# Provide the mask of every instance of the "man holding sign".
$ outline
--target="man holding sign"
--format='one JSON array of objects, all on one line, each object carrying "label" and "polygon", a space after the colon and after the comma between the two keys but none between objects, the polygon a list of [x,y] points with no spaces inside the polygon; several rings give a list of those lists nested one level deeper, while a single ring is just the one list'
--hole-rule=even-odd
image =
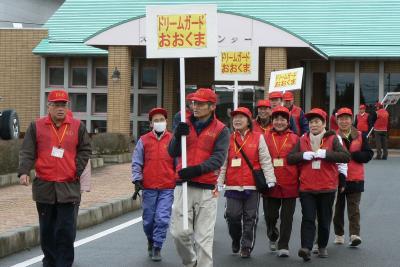
[{"label": "man holding sign", "polygon": [[[214,227],[216,219],[218,189],[216,185],[220,167],[224,164],[229,144],[229,132],[227,127],[215,117],[215,112],[217,96],[210,88],[199,88],[191,98],[193,110],[193,114],[188,117],[186,123],[180,122],[176,128],[168,149],[169,153],[172,157],[179,157],[177,168],[178,179],[174,195],[174,199],[171,224],[171,234],[174,239],[177,251],[181,258],[184,266],[213,266],[212,251],[213,247]],[[184,230],[183,223],[183,205],[182,182],[188,182],[188,192],[187,196],[189,225],[188,230]],[[183,135],[187,136],[187,168],[182,168],[181,149],[181,139]]]}]

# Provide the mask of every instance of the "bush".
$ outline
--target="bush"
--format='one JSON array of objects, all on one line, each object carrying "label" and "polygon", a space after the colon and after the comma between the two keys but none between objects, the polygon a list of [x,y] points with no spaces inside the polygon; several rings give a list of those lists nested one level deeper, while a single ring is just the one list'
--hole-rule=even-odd
[{"label": "bush", "polygon": [[13,173],[17,172],[19,161],[19,151],[21,147],[23,139],[16,139],[14,140],[0,140],[0,174],[4,174]]},{"label": "bush", "polygon": [[92,155],[114,154],[118,154],[128,152],[133,152],[133,146],[132,139],[128,135],[117,133],[101,133],[92,136]]}]

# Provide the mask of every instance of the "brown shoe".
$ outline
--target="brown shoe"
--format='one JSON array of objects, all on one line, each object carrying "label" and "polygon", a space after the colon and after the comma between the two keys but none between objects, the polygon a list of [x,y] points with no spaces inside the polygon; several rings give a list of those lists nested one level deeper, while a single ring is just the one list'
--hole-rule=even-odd
[{"label": "brown shoe", "polygon": [[318,251],[318,257],[323,258],[327,258],[328,256],[327,248],[319,248]]},{"label": "brown shoe", "polygon": [[243,258],[250,258],[251,252],[250,248],[242,248],[240,252],[240,257]]},{"label": "brown shoe", "polygon": [[311,260],[311,254],[309,249],[307,248],[301,248],[300,250],[299,248],[298,255],[299,257],[303,258],[304,261],[308,261]]}]

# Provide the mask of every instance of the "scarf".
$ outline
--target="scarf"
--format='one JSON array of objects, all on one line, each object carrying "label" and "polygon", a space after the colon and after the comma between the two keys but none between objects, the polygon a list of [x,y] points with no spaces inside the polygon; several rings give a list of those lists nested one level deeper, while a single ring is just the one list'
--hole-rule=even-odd
[{"label": "scarf", "polygon": [[320,150],[321,141],[323,137],[326,132],[326,131],[324,128],[323,130],[320,134],[316,135],[313,135],[310,131],[310,140],[312,149],[315,153],[319,148]]}]

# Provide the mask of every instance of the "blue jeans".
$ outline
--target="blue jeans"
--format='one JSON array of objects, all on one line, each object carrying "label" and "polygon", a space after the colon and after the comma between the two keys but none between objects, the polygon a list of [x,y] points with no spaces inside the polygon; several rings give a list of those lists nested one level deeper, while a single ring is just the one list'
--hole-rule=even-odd
[{"label": "blue jeans", "polygon": [[142,203],[143,213],[143,228],[148,240],[153,243],[154,247],[162,248],[162,246],[165,240],[171,216],[174,190],[172,189],[156,190],[144,189],[143,192],[143,199]]}]

